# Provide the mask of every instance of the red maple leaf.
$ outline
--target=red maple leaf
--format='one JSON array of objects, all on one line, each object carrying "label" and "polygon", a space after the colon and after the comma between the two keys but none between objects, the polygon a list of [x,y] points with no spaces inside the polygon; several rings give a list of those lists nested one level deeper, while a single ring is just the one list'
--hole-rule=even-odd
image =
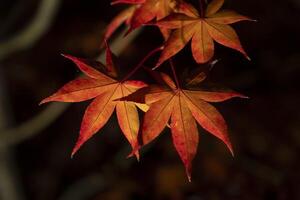
[{"label": "red maple leaf", "polygon": [[[68,55],[63,55],[67,58],[73,61],[84,74],[85,76],[76,79],[68,83],[51,96],[43,100],[41,104],[54,101],[65,102],[77,102],[94,99],[85,112],[82,122],[79,137],[75,146],[72,152],[72,156],[78,151],[81,146],[104,126],[107,122],[115,109],[117,114],[118,121],[120,128],[131,145],[134,150],[138,144],[137,136],[139,129],[139,121],[138,112],[136,106],[145,111],[149,108],[147,105],[117,100],[130,94],[141,88],[148,86],[141,81],[125,80],[119,81],[115,79],[117,76],[117,71],[113,59],[113,55],[108,47],[106,53],[107,53],[106,66],[98,62],[78,58]],[[94,66],[106,71],[106,74],[95,69]],[[139,158],[138,152],[135,153],[136,157]]]},{"label": "red maple leaf", "polygon": [[247,17],[230,10],[220,10],[225,0],[213,0],[207,7],[206,11],[204,16],[201,16],[195,8],[189,4],[182,4],[186,11],[184,14],[172,14],[161,20],[155,24],[162,28],[175,29],[165,43],[165,47],[156,66],[157,67],[180,51],[191,40],[192,40],[191,44],[193,56],[197,63],[204,63],[209,61],[214,55],[214,41],[223,45],[241,52],[245,57],[249,59],[241,44],[237,34],[229,25],[230,24],[245,20],[252,20]]},{"label": "red maple leaf", "polygon": [[160,75],[161,79],[165,82],[166,86],[151,85],[147,88],[143,88],[128,96],[122,99],[124,100],[148,104],[150,109],[146,112],[142,122],[141,131],[142,145],[146,145],[155,139],[163,130],[171,119],[170,126],[174,145],[180,157],[184,164],[189,181],[191,180],[192,161],[195,157],[198,145],[198,135],[197,122],[206,130],[224,142],[232,154],[233,156],[233,150],[228,135],[226,122],[220,113],[211,105],[206,102],[221,102],[236,97],[246,98],[246,97],[238,93],[230,91],[211,91],[182,89],[176,85],[168,75],[161,73]]}]

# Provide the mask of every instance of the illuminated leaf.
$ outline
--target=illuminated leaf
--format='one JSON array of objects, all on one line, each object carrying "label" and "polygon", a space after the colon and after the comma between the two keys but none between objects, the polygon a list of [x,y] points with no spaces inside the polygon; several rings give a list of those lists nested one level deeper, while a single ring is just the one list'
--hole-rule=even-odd
[{"label": "illuminated leaf", "polygon": [[[118,99],[125,97],[138,90],[147,86],[146,84],[140,81],[119,81],[112,78],[108,75],[117,76],[113,59],[114,56],[107,45],[107,66],[97,62],[78,58],[71,56],[64,56],[73,61],[77,66],[86,76],[75,80],[68,83],[51,96],[43,100],[41,104],[53,101],[68,102],[79,102],[94,98],[92,102],[87,108],[82,121],[78,140],[72,152],[72,156],[78,151],[80,147],[104,126],[107,122],[115,109],[116,109],[119,124],[122,131],[134,150],[138,145],[139,120],[136,106],[141,108],[142,110],[147,111],[148,110],[148,106],[144,104],[124,101],[119,101]],[[109,75],[103,73],[90,66],[91,62],[95,66],[103,66]],[[139,159],[139,153],[135,152],[136,157]]]},{"label": "illuminated leaf", "polygon": [[134,93],[122,98],[122,100],[149,104],[149,109],[145,114],[142,124],[142,145],[146,145],[155,139],[164,129],[168,124],[168,122],[171,118],[171,124],[170,126],[174,145],[179,155],[185,166],[188,179],[191,180],[192,162],[197,151],[198,141],[198,130],[196,124],[196,122],[209,132],[224,142],[232,154],[233,156],[233,150],[228,135],[227,126],[221,114],[211,105],[206,102],[221,102],[236,97],[246,98],[244,96],[236,92],[214,91],[188,90],[175,87],[175,84],[167,74],[161,74],[163,79],[169,87],[150,85],[149,87],[140,89]]},{"label": "illuminated leaf", "polygon": [[206,63],[214,56],[214,41],[225,46],[236,50],[240,52],[248,59],[250,59],[244,50],[236,33],[228,24],[230,24],[246,20],[251,20],[250,18],[240,15],[233,11],[223,10],[219,11],[224,2],[223,0],[214,0],[208,5],[205,17],[201,17],[197,11],[190,6],[182,10],[181,14],[176,13],[168,16],[156,23],[160,28],[175,29],[170,36],[167,41],[164,49],[156,66],[157,67],[176,54],[191,40],[192,52],[194,58],[197,63]]}]

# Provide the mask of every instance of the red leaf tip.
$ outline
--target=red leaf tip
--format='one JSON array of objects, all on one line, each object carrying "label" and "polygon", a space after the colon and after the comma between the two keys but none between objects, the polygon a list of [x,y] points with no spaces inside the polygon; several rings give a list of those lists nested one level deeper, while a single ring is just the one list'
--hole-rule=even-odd
[{"label": "red leaf tip", "polygon": [[75,157],[74,156],[80,148],[84,142],[84,140],[80,138],[79,138],[76,143],[74,148],[73,149],[71,154],[71,158]]},{"label": "red leaf tip", "polygon": [[139,152],[140,147],[138,144],[136,147],[132,149],[132,151],[127,157],[127,158],[131,158],[131,157],[135,156],[138,162],[140,161],[140,157]]}]

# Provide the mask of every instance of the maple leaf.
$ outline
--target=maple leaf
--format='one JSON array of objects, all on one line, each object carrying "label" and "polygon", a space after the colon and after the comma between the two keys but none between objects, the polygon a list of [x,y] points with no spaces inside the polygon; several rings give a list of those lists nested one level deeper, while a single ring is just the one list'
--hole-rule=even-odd
[{"label": "maple leaf", "polygon": [[[98,62],[78,58],[68,55],[63,56],[74,62],[77,66],[84,74],[85,76],[76,79],[68,83],[51,96],[43,100],[41,104],[54,101],[65,102],[79,102],[95,98],[87,108],[84,115],[81,125],[79,137],[72,152],[72,156],[78,151],[81,146],[105,125],[116,108],[117,117],[120,128],[131,145],[134,150],[138,144],[137,136],[139,129],[139,120],[137,108],[138,107],[145,111],[149,108],[147,105],[131,102],[121,101],[115,100],[124,97],[134,92],[139,89],[147,86],[146,84],[140,81],[135,81],[131,80],[125,81],[120,81],[116,80],[117,72],[114,60],[113,61],[114,56],[107,46],[106,55],[106,66]],[[100,68],[106,71],[106,74],[99,71],[92,67],[92,66]],[[139,159],[139,153],[136,152],[137,159]]]},{"label": "maple leaf", "polygon": [[176,4],[176,0],[145,0],[141,1],[131,0],[116,0],[118,1],[113,1],[113,4],[119,3],[140,4],[139,8],[137,8],[132,18],[131,23],[131,27],[130,29],[132,30],[154,19],[155,17],[158,21],[159,20],[169,15],[173,10]]},{"label": "maple leaf", "polygon": [[199,140],[198,135],[197,122],[206,130],[224,142],[232,154],[233,156],[233,150],[228,135],[226,122],[220,113],[211,105],[206,102],[221,102],[236,97],[247,98],[244,96],[235,92],[194,90],[190,90],[178,88],[168,75],[161,73],[161,77],[167,86],[165,87],[154,85],[141,89],[122,99],[124,100],[142,103],[146,103],[149,105],[149,109],[145,114],[141,128],[142,145],[146,145],[155,139],[163,130],[167,125],[170,118],[171,122],[170,126],[174,145],[180,157],[184,164],[189,181],[191,181],[192,160],[194,159],[197,149]]},{"label": "maple leaf", "polygon": [[185,10],[188,11],[183,14],[176,13],[170,15],[156,23],[160,27],[170,29],[175,29],[165,43],[165,48],[162,53],[156,66],[157,67],[180,51],[191,39],[192,54],[197,63],[206,63],[213,57],[214,51],[214,41],[225,46],[236,50],[240,52],[248,59],[250,59],[244,50],[241,44],[238,36],[233,28],[228,25],[245,20],[252,20],[247,17],[230,10],[220,10],[225,0],[213,0],[207,7],[204,17],[202,17],[194,7],[189,4],[184,4]]},{"label": "maple leaf", "polygon": [[[146,24],[152,20],[154,19],[159,20],[163,19],[164,18],[174,12],[180,13],[183,12],[188,12],[185,10],[181,10],[181,8],[185,8],[184,4],[186,4],[186,3],[180,0],[116,0],[111,3],[113,4],[124,3],[129,4],[133,4],[138,5],[136,9],[131,17],[130,26],[128,33],[142,25]],[[166,40],[169,36],[170,32],[167,28],[159,27],[161,32]]]}]

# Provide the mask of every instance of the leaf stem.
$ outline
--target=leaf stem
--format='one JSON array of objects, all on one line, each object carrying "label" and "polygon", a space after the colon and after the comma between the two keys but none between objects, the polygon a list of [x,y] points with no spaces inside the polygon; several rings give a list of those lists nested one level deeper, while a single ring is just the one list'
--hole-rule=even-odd
[{"label": "leaf stem", "polygon": [[204,9],[203,0],[199,0],[199,5],[200,13],[200,17],[204,17]]},{"label": "leaf stem", "polygon": [[177,88],[180,89],[180,86],[178,78],[176,72],[174,63],[173,59],[169,59],[169,61],[172,71],[176,84]]},{"label": "leaf stem", "polygon": [[127,80],[129,78],[134,74],[135,74],[137,70],[143,66],[143,65],[151,56],[160,51],[163,50],[163,46],[159,46],[161,47],[156,48],[147,54],[138,64],[134,69],[125,76],[121,82],[123,82]]}]

